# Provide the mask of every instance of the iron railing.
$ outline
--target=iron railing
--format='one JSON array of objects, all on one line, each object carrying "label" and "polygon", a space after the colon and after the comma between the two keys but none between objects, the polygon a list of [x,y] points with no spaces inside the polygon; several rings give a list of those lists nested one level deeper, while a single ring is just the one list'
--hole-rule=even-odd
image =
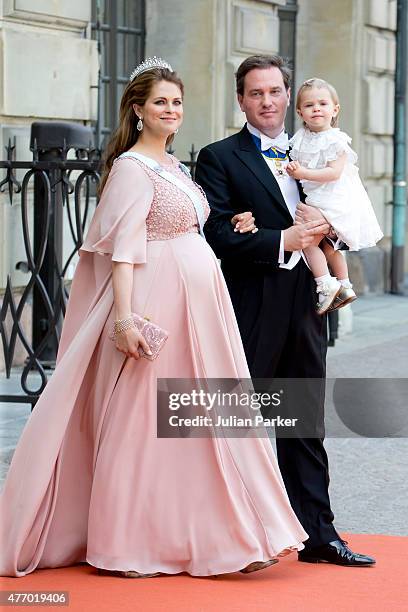
[{"label": "iron railing", "polygon": [[[0,168],[6,170],[6,176],[0,183],[0,191],[7,191],[11,206],[18,195],[21,203],[21,224],[26,261],[17,261],[14,268],[29,274],[28,282],[23,289],[20,297],[16,297],[21,291],[14,287],[9,273],[0,311],[0,331],[4,354],[6,377],[10,378],[18,338],[21,342],[27,354],[21,373],[21,394],[0,395],[0,401],[35,404],[45,387],[48,379],[47,370],[54,367],[68,295],[67,271],[82,243],[87,222],[90,217],[92,203],[97,204],[96,188],[100,178],[101,157],[100,151],[93,148],[75,149],[75,159],[67,159],[67,149],[65,145],[60,149],[60,159],[51,161],[40,161],[38,146],[34,140],[33,161],[15,161],[15,145],[10,140],[6,148],[8,160],[0,162]],[[73,247],[66,258],[62,258],[62,231],[53,231],[56,214],[62,215],[61,206],[65,212],[63,219],[64,226],[68,225]],[[22,322],[24,310],[32,302],[36,315],[33,319],[31,338],[27,335]],[[33,182],[35,191],[40,187],[41,199],[39,207],[34,204],[34,216],[41,214],[40,224],[30,221],[32,205],[30,197]],[[194,176],[197,152],[192,145],[190,159],[185,162]],[[27,170],[21,182],[16,179],[16,170]],[[36,372],[34,389],[28,376]],[[7,327],[6,318],[11,322]],[[34,224],[34,237],[31,228]]]}]

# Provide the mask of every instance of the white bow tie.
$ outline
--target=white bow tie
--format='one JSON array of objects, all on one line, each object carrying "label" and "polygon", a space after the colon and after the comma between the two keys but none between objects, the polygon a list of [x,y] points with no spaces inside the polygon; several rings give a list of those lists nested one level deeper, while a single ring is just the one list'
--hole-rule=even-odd
[{"label": "white bow tie", "polygon": [[285,154],[289,147],[289,141],[287,132],[282,131],[276,138],[272,138],[260,132],[261,143],[261,147],[262,151],[269,150],[272,146]]}]

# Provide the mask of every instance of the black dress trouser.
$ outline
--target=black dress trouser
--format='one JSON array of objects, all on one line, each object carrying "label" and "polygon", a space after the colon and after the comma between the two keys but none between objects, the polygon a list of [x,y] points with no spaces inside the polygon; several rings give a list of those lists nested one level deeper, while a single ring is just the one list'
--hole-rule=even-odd
[{"label": "black dress trouser", "polygon": [[276,437],[278,462],[292,507],[309,537],[305,544],[306,548],[322,545],[339,537],[332,524],[334,517],[330,507],[328,490],[329,482],[328,459],[323,445],[324,433],[324,384],[327,343],[326,317],[317,315],[314,309],[316,298],[314,279],[302,259],[292,270],[274,269],[264,266],[244,264],[240,266],[223,263],[223,270],[232,300],[252,378],[274,379],[278,378],[287,379],[294,378],[320,379],[322,388],[321,394],[308,402],[307,414],[313,418],[322,433],[318,436],[305,438],[298,437],[290,438]]}]

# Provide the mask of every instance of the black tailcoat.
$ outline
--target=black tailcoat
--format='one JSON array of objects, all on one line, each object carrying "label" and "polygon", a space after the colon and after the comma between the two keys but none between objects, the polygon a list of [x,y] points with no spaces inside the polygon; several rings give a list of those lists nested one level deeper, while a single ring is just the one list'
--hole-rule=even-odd
[{"label": "black tailcoat", "polygon": [[[315,314],[316,295],[314,281],[310,271],[302,260],[291,270],[279,268],[278,261],[281,231],[291,226],[293,221],[277,182],[256,146],[249,132],[245,126],[239,133],[205,147],[199,152],[195,177],[206,193],[212,211],[204,227],[206,239],[220,260],[235,311],[252,378],[306,378],[321,379],[324,386],[327,339],[326,317]],[[328,463],[322,435],[312,438],[277,438],[277,453],[280,467],[292,506],[309,536],[306,546],[317,546],[339,538],[332,524],[333,519],[328,494]],[[240,234],[233,231],[231,220],[235,213],[252,211],[259,231],[255,234]],[[323,432],[324,389],[306,398],[308,419],[312,403],[312,416]],[[285,252],[285,263],[292,253]]]}]

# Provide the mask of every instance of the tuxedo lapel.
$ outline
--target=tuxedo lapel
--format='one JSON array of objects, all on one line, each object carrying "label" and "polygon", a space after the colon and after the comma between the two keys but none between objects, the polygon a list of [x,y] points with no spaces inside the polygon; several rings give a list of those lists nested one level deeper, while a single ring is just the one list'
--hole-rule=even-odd
[{"label": "tuxedo lapel", "polygon": [[239,139],[239,147],[234,152],[237,156],[252,172],[255,176],[268,191],[286,214],[291,223],[293,221],[284,199],[282,193],[276,180],[269,167],[258,150],[248,130],[245,126],[238,135]]}]

